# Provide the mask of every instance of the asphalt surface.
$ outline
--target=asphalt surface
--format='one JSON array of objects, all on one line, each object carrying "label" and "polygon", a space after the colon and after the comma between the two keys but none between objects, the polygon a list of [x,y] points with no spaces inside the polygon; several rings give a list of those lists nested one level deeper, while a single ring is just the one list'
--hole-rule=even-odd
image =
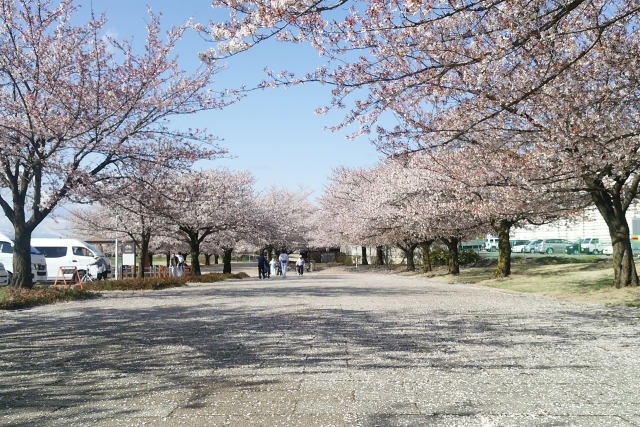
[{"label": "asphalt surface", "polygon": [[0,313],[0,425],[302,425],[444,425],[449,426],[510,425],[640,425],[640,310],[564,303],[546,298],[396,275],[351,274],[324,272],[263,281],[248,279],[156,291],[106,292],[102,298]]}]

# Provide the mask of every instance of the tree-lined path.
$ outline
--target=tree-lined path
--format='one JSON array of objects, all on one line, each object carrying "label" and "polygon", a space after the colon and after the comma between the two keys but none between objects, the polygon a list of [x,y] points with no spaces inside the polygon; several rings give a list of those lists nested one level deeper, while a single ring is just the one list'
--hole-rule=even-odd
[{"label": "tree-lined path", "polygon": [[544,298],[404,276],[329,272],[266,281],[244,280],[150,292],[107,292],[103,298],[0,313],[0,369],[3,375],[0,390],[0,425],[127,425],[149,423],[156,425],[414,425],[536,425],[548,423],[575,425],[640,425],[640,321],[638,310],[567,304]]}]

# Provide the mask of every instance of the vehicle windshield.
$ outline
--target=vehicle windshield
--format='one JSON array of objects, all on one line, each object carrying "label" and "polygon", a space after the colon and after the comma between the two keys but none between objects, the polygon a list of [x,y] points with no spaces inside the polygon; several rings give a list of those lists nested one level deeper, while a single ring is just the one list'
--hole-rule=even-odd
[{"label": "vehicle windshield", "polygon": [[94,254],[95,255],[97,255],[101,257],[105,257],[104,253],[103,253],[99,250],[91,245],[87,243],[86,244],[87,248],[91,250]]}]

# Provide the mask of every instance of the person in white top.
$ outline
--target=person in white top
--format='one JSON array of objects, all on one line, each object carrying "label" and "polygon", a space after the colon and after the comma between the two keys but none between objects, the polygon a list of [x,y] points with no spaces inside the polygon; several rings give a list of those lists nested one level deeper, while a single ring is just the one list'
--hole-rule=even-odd
[{"label": "person in white top", "polygon": [[305,261],[301,254],[296,263],[298,274],[300,276],[302,276],[304,271],[304,267]]},{"label": "person in white top", "polygon": [[271,273],[273,276],[276,276],[276,270],[277,262],[275,258],[272,258],[269,263],[270,267]]},{"label": "person in white top", "polygon": [[284,252],[280,254],[279,259],[280,263],[282,267],[282,277],[285,278],[286,278],[286,274],[288,262],[288,254],[285,252]]},{"label": "person in white top", "polygon": [[184,275],[185,267],[185,260],[183,256],[179,253],[175,256],[177,256],[177,260],[178,264],[177,269],[177,276],[182,276]]}]

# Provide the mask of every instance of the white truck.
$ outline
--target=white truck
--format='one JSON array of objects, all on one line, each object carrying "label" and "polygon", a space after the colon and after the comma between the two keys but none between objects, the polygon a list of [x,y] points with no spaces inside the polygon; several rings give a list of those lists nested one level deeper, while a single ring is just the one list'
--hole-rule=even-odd
[{"label": "white truck", "polygon": [[499,246],[499,240],[497,237],[488,235],[487,236],[485,240],[485,247],[484,249],[489,252],[497,251]]},{"label": "white truck", "polygon": [[581,242],[580,253],[583,254],[589,254],[598,255],[603,253],[604,248],[611,245],[611,241],[607,239],[595,238],[586,238]]}]

